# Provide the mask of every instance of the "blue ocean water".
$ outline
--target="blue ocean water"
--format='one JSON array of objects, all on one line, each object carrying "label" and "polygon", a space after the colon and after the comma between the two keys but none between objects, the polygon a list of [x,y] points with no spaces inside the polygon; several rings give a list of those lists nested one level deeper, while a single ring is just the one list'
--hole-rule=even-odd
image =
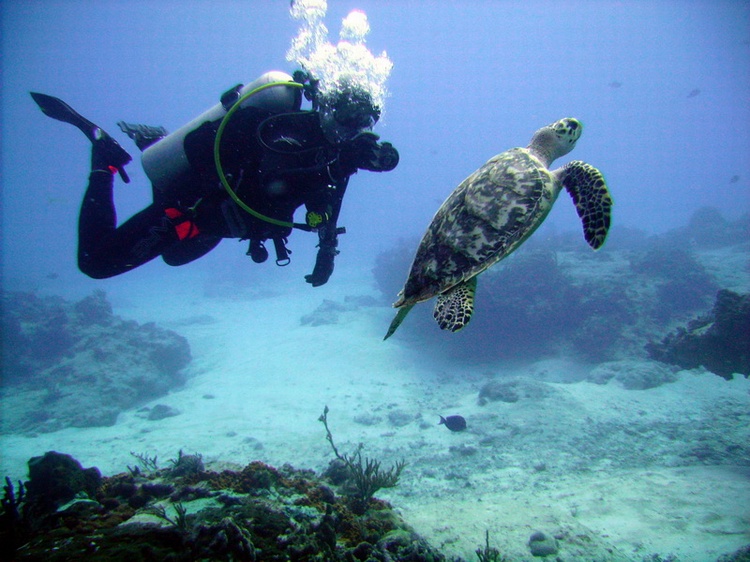
[{"label": "blue ocean water", "polygon": [[[348,230],[341,238],[335,274],[325,288],[311,289],[302,279],[314,266],[316,237],[297,231],[291,236],[292,264],[285,268],[251,263],[244,244],[228,239],[204,259],[172,269],[158,259],[126,275],[100,282],[85,277],[76,267],[77,216],[89,169],[89,143],[75,128],[44,117],[28,95],[31,90],[58,96],[114,135],[134,156],[138,151],[114,124],[121,120],[176,129],[218,102],[220,95],[239,82],[247,83],[269,70],[296,70],[284,57],[298,29],[286,1],[128,0],[5,0],[0,6],[2,149],[0,184],[2,288],[77,299],[100,289],[106,291],[118,314],[144,321],[168,321],[191,335],[197,377],[226,357],[246,361],[235,369],[272,374],[249,385],[275,396],[269,381],[283,370],[279,394],[309,373],[325,382],[326,371],[351,372],[351,379],[386,386],[370,390],[382,403],[417,404],[433,395],[415,397],[388,376],[437,389],[462,377],[473,394],[442,402],[448,414],[478,411],[474,399],[484,366],[439,365],[443,357],[420,354],[418,323],[405,324],[398,336],[409,352],[378,347],[392,311],[361,307],[351,337],[327,354],[328,333],[309,338],[310,350],[284,346],[288,328],[326,299],[342,301],[354,285],[368,293],[374,284],[369,275],[377,257],[403,240],[414,244],[447,194],[488,158],[509,148],[526,145],[536,129],[570,115],[583,121],[584,132],[574,151],[555,165],[580,158],[603,171],[615,202],[610,239],[598,256],[602,261],[634,229],[660,235],[686,225],[697,209],[711,205],[730,222],[750,213],[750,4],[731,1],[429,1],[329,0],[326,23],[335,41],[341,20],[353,9],[365,10],[372,28],[366,44],[376,54],[386,51],[393,64],[383,118],[374,131],[398,148],[402,161],[392,173],[359,172],[350,182],[340,221]],[[563,192],[545,223],[530,241],[537,249],[560,233],[574,232],[582,252],[587,252],[574,207]],[[121,221],[152,201],[149,182],[137,161],[129,165],[130,185],[116,179],[115,197]],[[176,322],[204,314],[229,323],[238,339],[214,342],[198,321],[190,326]],[[310,431],[299,419],[316,419],[319,404],[284,404],[275,413],[296,421],[295,435]],[[499,345],[491,333],[466,332],[455,336],[478,347]],[[429,453],[414,463],[415,474],[433,484]],[[735,289],[748,287],[747,257],[737,262]],[[216,371],[217,383],[200,380],[200,392],[221,392],[225,373]],[[740,411],[742,390],[716,390]],[[410,482],[402,500],[416,506],[420,482]],[[273,426],[264,416],[268,455],[274,459]],[[142,429],[130,417],[121,439],[136,438]],[[376,339],[364,328],[371,310],[380,325]],[[726,281],[729,261],[717,253],[712,259]],[[678,238],[670,240],[671,248],[689,250],[692,242]],[[77,435],[66,434],[58,446],[74,449]],[[207,452],[212,452],[209,432],[198,432]],[[410,447],[421,439],[418,434],[392,447]],[[478,314],[475,325],[487,327],[495,320]],[[662,403],[685,404],[664,390]],[[302,347],[306,333],[294,329],[293,341]],[[252,419],[252,408],[233,404],[248,419]],[[706,374],[714,391],[725,381]],[[120,458],[92,461],[122,466]],[[102,442],[121,438],[117,427]],[[289,291],[288,309],[277,293]],[[231,398],[243,403],[245,387]],[[576,410],[566,412],[573,428]],[[321,439],[320,456],[330,454]],[[232,369],[230,381],[244,380]],[[643,403],[661,403],[653,395]],[[543,380],[545,369],[533,367]],[[565,470],[577,470],[571,459]]]},{"label": "blue ocean water", "polygon": [[[385,50],[394,63],[384,118],[375,131],[399,148],[402,164],[390,174],[361,173],[352,181],[341,220],[348,228],[345,251],[363,258],[386,247],[395,238],[419,235],[442,200],[465,177],[491,156],[513,146],[525,146],[535,129],[568,115],[582,119],[586,131],[571,157],[589,162],[603,170],[616,201],[614,224],[659,233],[686,222],[696,208],[711,204],[734,219],[748,210],[750,139],[748,5],[741,2],[442,2],[330,2],[326,22],[335,41],[341,19],[354,7],[367,12],[372,29],[366,44],[375,54]],[[2,4],[3,250],[5,279],[38,280],[53,271],[74,283],[88,283],[75,273],[76,216],[88,166],[88,145],[78,131],[42,117],[28,95],[30,89],[56,95],[114,134],[117,120],[163,125],[172,131],[215,104],[220,94],[238,82],[247,83],[268,69],[295,70],[284,58],[297,27],[283,2],[11,1]],[[129,167],[133,183],[116,187],[118,211],[123,219],[149,202],[149,186],[137,163]],[[548,220],[549,228],[578,229],[573,207],[562,199]],[[224,241],[217,260],[235,259],[238,245]],[[301,251],[312,241],[296,234],[291,245]],[[161,264],[147,266],[155,274],[163,273]],[[213,267],[205,261],[188,267]]]}]

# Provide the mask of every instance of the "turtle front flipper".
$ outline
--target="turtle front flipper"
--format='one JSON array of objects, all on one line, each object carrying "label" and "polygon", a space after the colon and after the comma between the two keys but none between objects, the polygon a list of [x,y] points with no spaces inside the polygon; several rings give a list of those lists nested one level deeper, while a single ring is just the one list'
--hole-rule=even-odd
[{"label": "turtle front flipper", "polygon": [[471,318],[473,312],[475,295],[477,282],[475,276],[469,279],[459,283],[447,291],[439,295],[433,312],[433,316],[441,329],[455,332],[465,327]]},{"label": "turtle front flipper", "polygon": [[564,166],[559,173],[559,179],[572,198],[578,214],[582,221],[585,239],[593,249],[599,249],[605,241],[610,224],[611,216],[612,199],[603,176],[599,170],[588,164],[581,161],[573,161]]}]

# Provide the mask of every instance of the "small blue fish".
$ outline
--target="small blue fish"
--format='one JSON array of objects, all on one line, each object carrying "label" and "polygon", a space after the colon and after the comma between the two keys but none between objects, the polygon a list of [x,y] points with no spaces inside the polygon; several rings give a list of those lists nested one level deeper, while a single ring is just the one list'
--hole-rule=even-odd
[{"label": "small blue fish", "polygon": [[445,418],[440,415],[440,420],[439,425],[442,424],[446,426],[449,430],[457,432],[465,430],[467,426],[466,419],[459,415],[453,415]]}]

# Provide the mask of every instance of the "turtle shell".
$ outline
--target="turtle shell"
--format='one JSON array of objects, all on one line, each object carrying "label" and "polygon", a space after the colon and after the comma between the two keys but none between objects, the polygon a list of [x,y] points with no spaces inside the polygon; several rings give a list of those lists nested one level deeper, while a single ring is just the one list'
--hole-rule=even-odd
[{"label": "turtle shell", "polygon": [[543,222],[562,187],[547,168],[525,148],[515,148],[493,157],[460,184],[439,208],[421,241],[400,299],[394,306],[413,304],[427,300],[480,273],[515,250]]}]

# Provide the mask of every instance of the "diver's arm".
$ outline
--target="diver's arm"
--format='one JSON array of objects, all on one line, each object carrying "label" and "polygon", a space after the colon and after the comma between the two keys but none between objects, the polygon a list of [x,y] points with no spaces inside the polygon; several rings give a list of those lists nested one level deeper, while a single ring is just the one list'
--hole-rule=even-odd
[{"label": "diver's arm", "polygon": [[334,270],[334,258],[339,252],[337,248],[338,242],[337,236],[339,232],[344,230],[337,227],[337,221],[349,176],[359,169],[382,172],[394,169],[399,161],[399,153],[389,142],[378,143],[379,136],[369,132],[363,132],[342,147],[334,169],[329,169],[330,175],[346,178],[338,181],[333,192],[333,198],[330,202],[331,216],[318,228],[319,242],[315,267],[312,274],[305,276],[306,281],[315,287],[325,284]]},{"label": "diver's arm", "polygon": [[327,282],[334,270],[334,258],[339,252],[337,248],[338,242],[336,229],[335,225],[327,224],[318,229],[319,239],[318,251],[315,266],[313,272],[305,277],[306,282],[310,283],[314,287],[321,286]]},{"label": "diver's arm", "polygon": [[326,216],[322,216],[323,221],[317,228],[319,238],[318,251],[313,273],[305,276],[305,280],[314,287],[321,286],[327,282],[334,270],[334,257],[339,254],[338,248],[338,234],[345,230],[336,226],[348,181],[348,176],[344,179],[339,181],[331,188],[327,188],[330,198],[323,203],[327,211]]},{"label": "diver's arm", "polygon": [[396,167],[399,161],[399,153],[392,144],[387,142],[379,143],[379,136],[370,132],[362,132],[344,145],[341,149],[340,158],[340,165],[345,169],[362,169],[379,172],[390,171]]}]

